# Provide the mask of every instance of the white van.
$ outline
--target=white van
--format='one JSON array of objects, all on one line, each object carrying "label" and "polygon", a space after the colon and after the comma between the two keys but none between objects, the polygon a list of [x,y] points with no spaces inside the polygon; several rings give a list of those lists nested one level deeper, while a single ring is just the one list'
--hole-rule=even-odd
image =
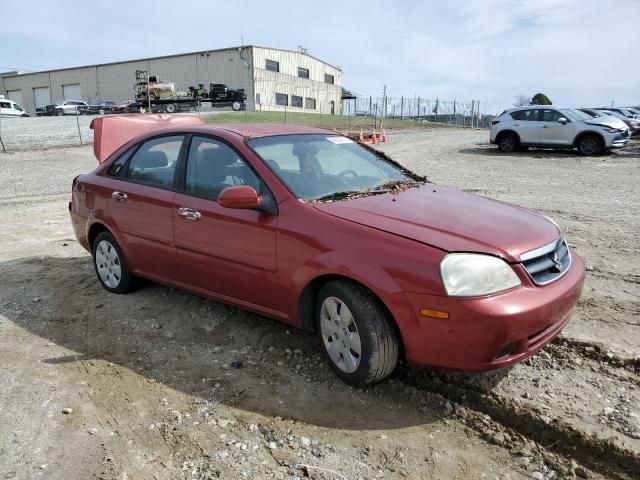
[{"label": "white van", "polygon": [[5,99],[0,95],[0,115],[4,117],[27,117],[29,116],[25,110],[19,105],[15,102],[9,99]]}]

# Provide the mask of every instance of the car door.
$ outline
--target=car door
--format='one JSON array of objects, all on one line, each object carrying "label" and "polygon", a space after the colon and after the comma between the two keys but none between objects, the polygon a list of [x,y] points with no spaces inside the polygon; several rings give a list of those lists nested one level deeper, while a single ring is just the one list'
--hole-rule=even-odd
[{"label": "car door", "polygon": [[539,141],[539,123],[537,120],[537,109],[528,109],[524,110],[520,110],[511,112],[512,119],[513,117],[512,127],[518,134],[520,138],[520,142],[523,144],[537,144]]},{"label": "car door", "polygon": [[224,188],[234,185],[251,185],[260,195],[272,195],[245,159],[232,147],[220,139],[212,137],[193,136],[191,140],[180,190],[176,195],[173,213],[174,231],[179,277],[181,282],[199,289],[274,309],[280,308],[280,295],[277,278],[276,237],[277,215],[255,210],[223,208],[216,201],[218,195]]},{"label": "car door", "polygon": [[185,136],[179,135],[170,135],[147,140],[136,149],[121,169],[107,174],[112,177],[111,192],[107,201],[107,212],[121,233],[131,255],[130,263],[133,269],[159,279],[172,279],[175,275],[175,248],[173,242],[172,211],[175,197],[174,184],[176,168]]},{"label": "car door", "polygon": [[[539,109],[540,127],[540,143],[551,145],[571,145],[575,136],[575,128],[573,123],[560,112],[554,109]],[[567,121],[560,122],[560,118]]]}]

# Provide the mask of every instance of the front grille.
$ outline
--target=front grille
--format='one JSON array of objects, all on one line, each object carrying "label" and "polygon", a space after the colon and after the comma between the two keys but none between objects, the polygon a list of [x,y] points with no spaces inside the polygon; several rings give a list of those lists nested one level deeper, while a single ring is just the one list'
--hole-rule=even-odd
[{"label": "front grille", "polygon": [[571,256],[566,241],[562,238],[560,238],[548,245],[521,255],[522,264],[528,274],[535,284],[542,285],[549,283],[563,276],[569,268],[571,263]]}]

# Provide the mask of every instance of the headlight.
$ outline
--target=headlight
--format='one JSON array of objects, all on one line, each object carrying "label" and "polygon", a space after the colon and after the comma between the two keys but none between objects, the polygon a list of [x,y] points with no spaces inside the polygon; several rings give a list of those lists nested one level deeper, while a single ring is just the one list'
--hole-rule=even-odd
[{"label": "headlight", "polygon": [[498,292],[512,288],[521,284],[520,280],[514,271],[506,262],[496,257],[480,254],[453,253],[446,256],[440,264],[440,271],[447,295],[452,296],[463,297],[484,295]]}]

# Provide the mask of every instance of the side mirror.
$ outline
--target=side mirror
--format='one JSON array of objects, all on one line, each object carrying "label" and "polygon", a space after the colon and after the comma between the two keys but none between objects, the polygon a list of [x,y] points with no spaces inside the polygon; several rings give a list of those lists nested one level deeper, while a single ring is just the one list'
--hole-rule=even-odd
[{"label": "side mirror", "polygon": [[262,197],[258,196],[256,191],[253,187],[245,185],[240,186],[231,186],[224,189],[220,192],[217,200],[218,204],[226,208],[241,209],[253,209],[261,207],[263,202]]},{"label": "side mirror", "polygon": [[568,122],[567,118],[563,117],[560,117],[558,120],[558,122],[564,124],[568,123]]}]

